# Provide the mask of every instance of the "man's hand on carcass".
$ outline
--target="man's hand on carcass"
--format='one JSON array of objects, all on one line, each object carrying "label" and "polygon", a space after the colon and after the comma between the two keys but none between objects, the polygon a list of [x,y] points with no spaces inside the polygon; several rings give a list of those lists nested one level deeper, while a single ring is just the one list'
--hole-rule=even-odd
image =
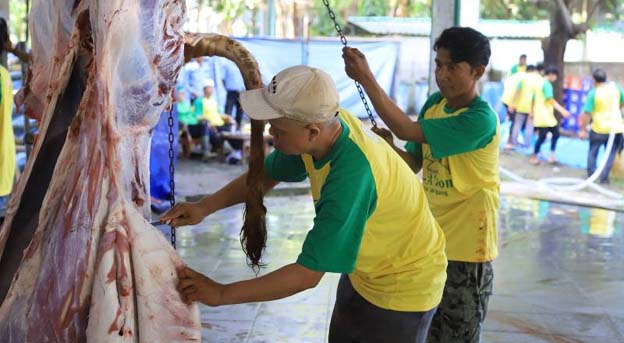
[{"label": "man's hand on carcass", "polygon": [[348,47],[344,47],[342,56],[345,63],[345,70],[347,75],[354,80],[364,85],[368,81],[374,80],[374,76],[367,62],[365,55],[357,49]]},{"label": "man's hand on carcass", "polygon": [[188,225],[193,225],[197,224],[203,220],[206,216],[205,211],[201,203],[197,202],[188,202],[184,203],[179,203],[175,205],[172,209],[167,212],[160,218],[160,222],[167,224],[173,227],[176,227]]},{"label": "man's hand on carcass", "polygon": [[223,295],[224,285],[223,285],[212,280],[204,275],[193,270],[185,266],[185,269],[181,270],[178,275],[179,279],[178,288],[184,302],[189,305],[193,302],[197,301],[210,306],[218,306],[222,304],[221,300]]}]

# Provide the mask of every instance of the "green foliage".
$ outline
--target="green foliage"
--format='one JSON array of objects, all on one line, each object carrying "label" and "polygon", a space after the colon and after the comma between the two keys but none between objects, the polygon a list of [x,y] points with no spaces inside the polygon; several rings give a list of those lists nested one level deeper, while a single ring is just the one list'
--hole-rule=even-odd
[{"label": "green foliage", "polygon": [[358,16],[384,16],[388,15],[389,4],[387,0],[363,0],[359,2],[358,11]]},{"label": "green foliage", "polygon": [[259,5],[260,0],[197,0],[199,6],[203,6],[203,3],[208,2],[208,5],[215,9],[218,12],[224,14],[226,20],[234,20],[241,16],[246,10],[250,10]]},{"label": "green foliage", "polygon": [[414,0],[409,1],[408,8],[408,16],[414,18],[430,17],[431,15],[432,0]]},{"label": "green foliage", "polygon": [[[326,8],[321,0],[314,0],[314,6],[311,11],[312,24],[310,28],[310,36],[336,36],[337,34],[332,21],[329,16]],[[346,23],[346,19],[341,16],[346,15],[352,3],[352,0],[328,0],[329,4],[336,16],[337,21],[341,27],[344,27]]]},{"label": "green foliage", "polygon": [[528,20],[539,20],[548,19],[549,17],[550,2],[547,0],[481,0],[481,18],[488,19],[505,19]]},{"label": "green foliage", "polygon": [[25,0],[11,0],[9,5],[10,15],[10,20],[9,27],[11,38],[14,42],[21,41],[25,40],[26,36],[26,27],[27,23],[26,14],[26,4]]}]

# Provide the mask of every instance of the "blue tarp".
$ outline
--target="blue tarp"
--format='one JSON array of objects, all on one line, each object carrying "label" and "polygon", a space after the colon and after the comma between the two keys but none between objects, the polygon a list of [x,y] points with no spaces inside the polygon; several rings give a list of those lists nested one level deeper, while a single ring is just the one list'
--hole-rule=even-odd
[{"label": "blue tarp", "polygon": [[[161,114],[159,121],[154,129],[151,144],[150,167],[150,192],[152,197],[161,200],[168,200],[170,192],[169,179],[169,139],[168,141],[169,127],[168,122],[169,112],[167,111]],[[174,105],[173,115],[174,119],[174,126],[173,131],[175,136],[174,143],[174,164],[177,159],[178,137],[178,129],[177,112]]]},{"label": "blue tarp", "polygon": [[[312,40],[308,41],[292,40],[283,40],[255,38],[237,38],[251,53],[257,60],[265,84],[278,72],[290,66],[304,64],[324,70],[332,76],[339,92],[342,106],[362,118],[366,117],[366,113],[353,81],[348,78],[344,70],[344,63],[342,57],[342,43],[338,40]],[[359,41],[351,41],[350,46],[361,50],[367,57],[368,62],[380,85],[392,96],[394,95],[395,71],[398,62],[399,42]],[[225,94],[222,83],[214,79],[217,99],[221,108],[225,102]]]}]

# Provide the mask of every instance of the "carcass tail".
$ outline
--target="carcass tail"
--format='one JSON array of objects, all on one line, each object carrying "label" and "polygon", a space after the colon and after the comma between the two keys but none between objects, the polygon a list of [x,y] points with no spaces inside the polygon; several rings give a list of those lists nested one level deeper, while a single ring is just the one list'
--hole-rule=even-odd
[{"label": "carcass tail", "polygon": [[[244,223],[241,233],[241,243],[251,266],[257,268],[261,266],[260,262],[263,249],[265,248],[267,236],[265,219],[266,209],[263,204],[264,146],[263,136],[264,132],[264,121],[251,120],[251,148],[247,181],[248,191],[246,197],[246,205]],[[186,33],[185,38],[185,60],[189,61],[193,58],[203,56],[219,56],[227,58],[234,62],[238,67],[244,80],[247,89],[254,89],[264,87],[257,63],[249,51],[240,43],[228,37],[215,34],[208,34]]]}]

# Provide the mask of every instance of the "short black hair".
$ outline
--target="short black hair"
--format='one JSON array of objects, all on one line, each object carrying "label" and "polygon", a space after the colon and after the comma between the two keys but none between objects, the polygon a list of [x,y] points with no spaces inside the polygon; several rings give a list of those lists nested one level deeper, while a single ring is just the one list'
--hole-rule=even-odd
[{"label": "short black hair", "polygon": [[537,63],[535,67],[538,72],[544,71],[544,64],[542,62],[538,62],[540,63]]},{"label": "short black hair", "polygon": [[606,72],[602,69],[598,68],[599,69],[595,69],[592,74],[593,77],[596,82],[606,82],[607,78],[607,76]]},{"label": "short black hair", "polygon": [[555,66],[549,66],[545,68],[545,75],[549,75],[553,74],[559,76],[559,69]]},{"label": "short black hair", "polygon": [[527,65],[526,70],[527,72],[536,71],[536,66],[534,65]]},{"label": "short black hair", "polygon": [[468,27],[452,27],[444,30],[436,40],[433,49],[437,52],[439,48],[444,48],[448,50],[452,61],[456,63],[462,62],[466,62],[473,67],[488,65],[491,54],[490,44],[488,38],[478,31]]},{"label": "short black hair", "polygon": [[520,54],[520,58],[522,58],[526,59],[527,57],[527,55],[526,54],[522,54],[521,56]]}]

